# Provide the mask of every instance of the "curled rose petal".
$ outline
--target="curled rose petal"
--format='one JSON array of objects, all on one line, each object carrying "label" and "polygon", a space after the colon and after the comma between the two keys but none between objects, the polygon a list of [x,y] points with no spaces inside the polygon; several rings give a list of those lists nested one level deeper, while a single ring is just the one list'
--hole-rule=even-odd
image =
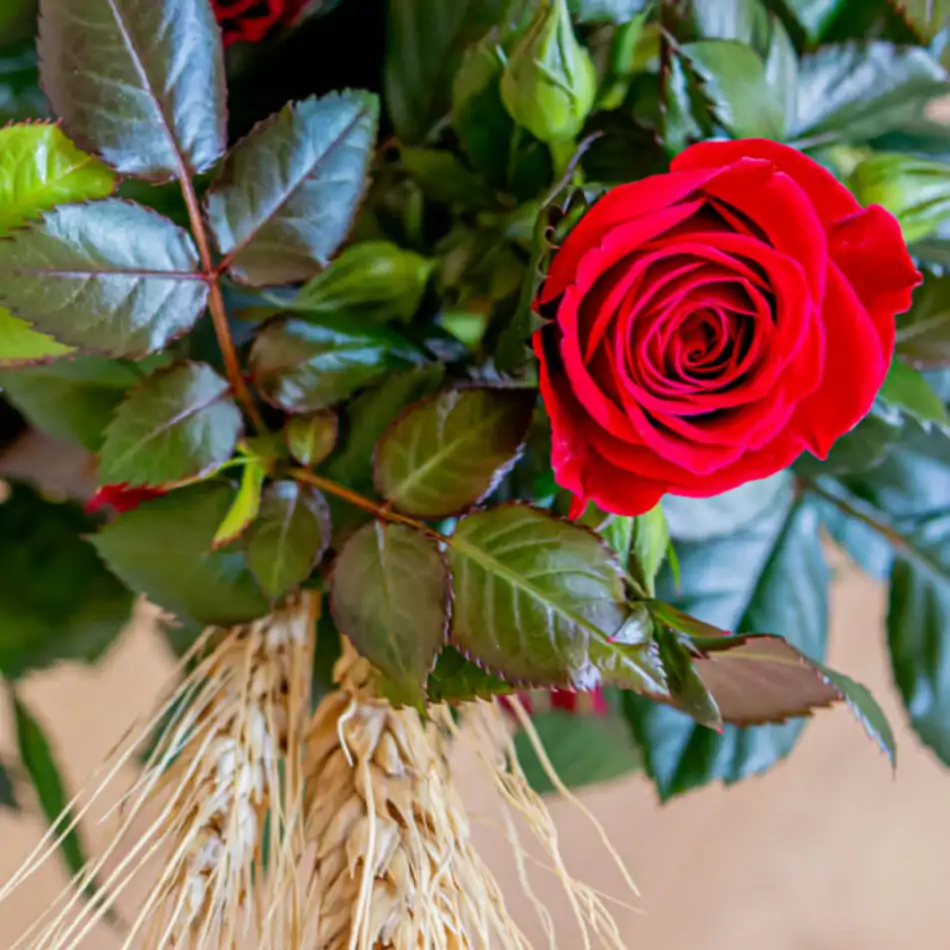
[{"label": "curled rose petal", "polygon": [[704,142],[678,155],[670,173],[615,188],[594,205],[556,252],[538,299],[554,319],[535,334],[542,392],[552,424],[552,462],[559,484],[574,494],[577,510],[591,499],[610,512],[638,515],[668,493],[694,497],[714,495],[787,467],[806,449],[823,458],[836,440],[868,413],[894,355],[894,315],[906,309],[920,278],[906,250],[896,221],[882,208],[861,209],[851,194],[825,169],[795,150],[773,141]]}]

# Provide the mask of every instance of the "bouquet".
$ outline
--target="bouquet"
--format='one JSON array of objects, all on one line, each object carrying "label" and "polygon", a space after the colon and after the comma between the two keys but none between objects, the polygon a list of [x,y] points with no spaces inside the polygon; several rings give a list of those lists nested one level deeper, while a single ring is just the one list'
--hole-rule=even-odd
[{"label": "bouquet", "polygon": [[[946,3],[889,0],[43,0],[4,6],[0,148],[0,380],[10,438],[34,430],[86,452],[98,487],[65,500],[11,477],[0,510],[0,673],[9,685],[23,766],[52,825],[46,840],[0,893],[8,898],[58,849],[75,880],[21,946],[76,948],[101,920],[125,929],[125,946],[230,946],[250,929],[262,947],[529,947],[472,843],[446,754],[456,742],[475,747],[508,808],[528,818],[591,941],[624,946],[604,903],[563,865],[541,793],[641,770],[663,800],[715,780],[733,783],[786,757],[814,712],[843,702],[894,763],[894,736],[872,695],[826,663],[830,543],[890,587],[886,637],[896,683],[919,739],[950,764],[950,417],[950,138]],[[160,633],[181,661],[166,703],[120,745],[115,762],[142,761],[108,856],[87,855],[81,829],[116,769],[73,798],[59,774],[51,741],[17,689],[32,670],[63,661],[100,662],[126,625],[139,595],[163,610]],[[135,873],[154,877],[146,904],[122,921],[120,894]],[[0,764],[0,802],[15,807],[16,787]],[[129,840],[132,821],[146,815],[149,832]]]}]

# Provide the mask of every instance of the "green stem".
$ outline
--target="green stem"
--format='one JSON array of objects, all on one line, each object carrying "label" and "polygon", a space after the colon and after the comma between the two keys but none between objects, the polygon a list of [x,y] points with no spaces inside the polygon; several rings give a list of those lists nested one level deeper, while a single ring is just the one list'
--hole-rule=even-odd
[{"label": "green stem", "polygon": [[573,158],[577,148],[576,140],[572,139],[550,142],[549,147],[552,157],[555,181],[565,176],[571,168]]}]

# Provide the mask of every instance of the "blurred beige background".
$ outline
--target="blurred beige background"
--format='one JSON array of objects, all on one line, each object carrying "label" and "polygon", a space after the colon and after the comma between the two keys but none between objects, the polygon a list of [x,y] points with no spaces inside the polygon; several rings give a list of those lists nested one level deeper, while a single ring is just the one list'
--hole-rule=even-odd
[{"label": "blurred beige background", "polygon": [[[715,786],[660,808],[646,781],[638,777],[586,792],[582,798],[604,824],[642,889],[641,913],[618,911],[628,947],[651,950],[884,950],[947,946],[950,929],[950,902],[945,894],[950,862],[950,778],[907,730],[891,687],[881,646],[883,595],[873,584],[844,568],[835,586],[832,662],[876,689],[899,732],[899,769],[895,780],[885,759],[844,709],[818,715],[792,758],[771,773],[728,790]],[[75,783],[88,776],[134,716],[146,710],[172,666],[146,615],[127,633],[101,669],[72,667],[33,677],[24,687],[24,695],[41,714]],[[619,895],[619,879],[586,820],[566,804],[553,805],[563,832],[563,846],[569,865],[596,886]],[[57,862],[53,862],[0,911],[0,947],[8,947],[65,880]],[[24,789],[28,813],[18,818],[0,814],[0,879],[4,881],[36,841],[43,825]],[[508,895],[518,890],[507,847],[488,826],[478,832]],[[562,950],[580,948],[580,940],[570,927],[557,886],[543,878],[536,882],[558,919],[566,922]],[[463,762],[460,767],[472,807],[492,813],[484,782]],[[114,950],[120,942],[106,930],[87,940],[89,950]],[[0,718],[0,755],[13,750],[9,718]],[[94,849],[105,831],[88,829]],[[533,917],[526,910],[524,918],[530,931]]]}]

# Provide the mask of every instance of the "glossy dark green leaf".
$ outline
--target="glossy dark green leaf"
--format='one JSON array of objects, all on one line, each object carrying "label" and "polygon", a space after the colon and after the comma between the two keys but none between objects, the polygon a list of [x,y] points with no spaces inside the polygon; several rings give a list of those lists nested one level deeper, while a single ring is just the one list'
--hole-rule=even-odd
[{"label": "glossy dark green leaf", "polygon": [[57,439],[97,451],[105,437],[105,429],[129,388],[140,381],[141,376],[134,364],[97,357],[81,357],[76,359],[39,367],[0,371],[0,385],[7,397],[38,428]]},{"label": "glossy dark green leaf", "polygon": [[659,645],[661,661],[665,672],[670,695],[677,707],[690,716],[699,724],[720,731],[723,727],[723,718],[715,698],[697,671],[693,655],[680,641],[676,634],[664,625],[659,625],[656,637]]},{"label": "glossy dark green leaf", "polygon": [[136,0],[42,0],[38,43],[43,88],[72,138],[82,147],[97,154],[122,173],[155,180],[182,177],[211,168],[226,149],[224,64],[217,25],[208,0],[164,0],[149,4]]},{"label": "glossy dark green leaf", "polygon": [[196,363],[179,363],[151,375],[130,391],[111,422],[100,455],[99,479],[102,484],[155,485],[171,484],[211,473],[231,457],[243,426],[241,411],[228,395],[229,384],[208,365]]},{"label": "glossy dark green leaf", "polygon": [[897,332],[896,353],[904,360],[919,368],[936,367],[950,365],[950,274],[937,275],[929,272],[924,275],[924,283],[916,292],[911,310],[897,318]]},{"label": "glossy dark green leaf", "polygon": [[239,623],[264,615],[271,607],[247,566],[243,552],[232,548],[212,551],[213,540],[234,499],[234,489],[225,482],[208,482],[176,490],[121,515],[93,538],[93,542],[112,570],[132,589],[145,594],[157,605],[201,623],[228,625]]},{"label": "glossy dark green leaf", "polygon": [[0,299],[12,312],[63,343],[116,356],[137,357],[162,349],[172,340],[189,330],[203,310],[209,289],[197,273],[198,256],[189,234],[155,213],[115,198],[92,203],[60,206],[27,229],[15,231],[8,240],[0,242]]},{"label": "glossy dark green leaf", "polygon": [[387,697],[394,703],[421,706],[425,703],[427,678],[446,639],[450,612],[451,586],[445,559],[431,539],[413,528],[376,521],[364,526],[349,538],[336,559],[331,579],[330,602],[337,628],[387,677]]},{"label": "glossy dark green leaf", "polygon": [[786,121],[781,100],[766,82],[764,62],[754,50],[739,42],[728,40],[706,40],[684,45],[684,52],[703,81],[705,93],[711,101],[714,112],[720,123],[737,137],[757,137],[779,139],[783,137]]},{"label": "glossy dark green leaf", "polygon": [[644,10],[649,4],[650,0],[568,0],[568,5],[573,18],[579,23],[609,23],[615,25],[622,25],[628,22],[636,15]]},{"label": "glossy dark green leaf", "polygon": [[663,674],[651,638],[650,619],[643,607],[628,608],[618,565],[601,540],[594,533],[527,506],[510,505],[468,515],[459,522],[447,551],[454,580],[454,604],[450,642],[511,682],[590,689],[603,683],[664,694]]},{"label": "glossy dark green leaf", "polygon": [[950,418],[943,403],[922,374],[916,369],[895,357],[880,393],[880,399],[886,404],[924,424],[935,423],[942,425],[950,424]]},{"label": "glossy dark green leaf", "polygon": [[[602,716],[577,714],[564,710],[553,710],[532,716],[532,724],[557,777],[569,788],[579,788],[615,780],[636,771],[641,765],[640,752],[628,726],[620,716],[612,713]],[[539,794],[551,794],[555,787],[539,759],[533,744],[522,730],[514,739],[519,762],[530,787]]]},{"label": "glossy dark green leaf", "polygon": [[430,701],[434,703],[445,702],[452,703],[467,702],[479,698],[489,698],[496,695],[509,694],[514,691],[515,687],[483,669],[475,663],[465,658],[457,649],[449,645],[443,648],[428,679],[427,691]]},{"label": "glossy dark green leaf", "polygon": [[849,0],[784,0],[785,4],[811,39],[819,38]]},{"label": "glossy dark green leaf", "polygon": [[750,482],[728,492],[705,499],[696,499],[674,496],[665,496],[662,501],[662,507],[667,519],[671,536],[676,540],[701,541],[729,534],[753,522],[768,511],[786,504],[792,493],[792,480],[787,472],[782,472],[768,478]]},{"label": "glossy dark green leaf", "polygon": [[328,463],[328,472],[331,477],[358,488],[367,488],[372,485],[372,457],[377,442],[395,417],[406,407],[430,395],[438,389],[443,380],[445,369],[440,363],[432,363],[389,374],[377,384],[355,398],[347,405],[342,427],[344,432],[341,448]]},{"label": "glossy dark green leaf", "polygon": [[51,827],[56,838],[62,836],[59,846],[59,850],[71,878],[84,870],[88,859],[78,828],[72,826],[74,817],[69,805],[69,797],[49,740],[40,722],[36,719],[22,700],[11,690],[14,724],[20,759],[31,781],[44,816]]},{"label": "glossy dark green leaf", "polygon": [[[703,541],[677,544],[682,586],[679,592],[668,590],[669,599],[686,612],[728,631],[774,631],[787,637],[791,644],[816,660],[823,657],[827,636],[827,569],[822,554],[816,514],[808,504],[790,508],[787,500],[774,502],[757,520],[739,530]],[[659,703],[624,695],[624,708],[644,751],[644,764],[663,800],[718,779],[728,784],[764,771],[789,754],[799,736],[805,720],[794,719],[785,723],[744,728],[726,724],[721,735],[698,725],[684,713]]]},{"label": "glossy dark green leaf", "polygon": [[902,48],[882,40],[863,44],[847,44],[826,46],[803,58],[800,64],[796,112],[787,135],[804,145],[811,143],[826,145],[837,141],[856,142],[865,141],[884,132],[907,117],[917,115],[930,99],[950,92],[950,88],[945,71],[927,50],[912,47]]},{"label": "glossy dark green leaf", "polygon": [[913,727],[924,743],[946,764],[950,764],[950,696],[945,685],[950,674],[950,538],[950,515],[940,514],[924,520],[907,538],[907,543],[896,549],[892,572],[887,620],[888,638],[893,674]]},{"label": "glossy dark green leaf", "polygon": [[440,0],[390,0],[386,56],[384,66],[384,89],[387,106],[397,133],[404,143],[410,144],[424,140],[435,123],[448,113],[451,82],[465,49],[502,20],[507,8],[506,0],[461,0],[448,4]]},{"label": "glossy dark green leaf", "polygon": [[310,467],[318,465],[332,453],[337,441],[339,426],[339,418],[333,410],[326,409],[311,414],[291,417],[288,421],[285,428],[286,441],[290,452],[301,464]]},{"label": "glossy dark green leaf", "polygon": [[245,534],[247,563],[265,593],[272,598],[277,598],[305,580],[319,562],[328,547],[331,533],[330,513],[323,495],[314,488],[288,480],[273,483],[265,490],[257,518]]},{"label": "glossy dark green leaf", "polygon": [[491,493],[516,460],[530,423],[536,398],[535,392],[527,389],[472,388],[445,391],[411,408],[388,428],[378,443],[374,465],[374,479],[380,494],[402,511],[429,520],[446,517],[474,505]]},{"label": "glossy dark green leaf", "polygon": [[219,178],[206,197],[206,215],[217,246],[229,263],[229,272],[236,280],[256,286],[291,283],[311,279],[324,266],[348,234],[364,191],[376,134],[379,102],[369,93],[348,91],[291,104],[260,124],[231,151]]},{"label": "glossy dark green leaf", "polygon": [[92,530],[96,522],[73,502],[49,502],[27,485],[13,484],[6,500],[0,504],[0,561],[3,565],[3,582],[0,586],[0,674],[12,679],[62,660],[96,661],[101,658],[130,620],[134,597],[106,568],[82,536]]},{"label": "glossy dark green leaf", "polygon": [[401,152],[401,161],[407,172],[419,186],[424,195],[432,201],[460,210],[473,212],[492,208],[497,204],[493,191],[480,180],[475,174],[465,167],[456,155],[446,150],[426,148],[404,148]]},{"label": "glossy dark green leaf", "polygon": [[256,387],[271,404],[289,413],[309,413],[343,401],[357,390],[367,386],[394,370],[405,368],[412,353],[403,341],[384,332],[384,328],[362,326],[344,316],[333,320],[325,318],[318,323],[296,318],[282,318],[268,323],[258,335],[251,350],[250,365]]},{"label": "glossy dark green leaf", "polygon": [[365,241],[352,245],[344,250],[329,267],[304,286],[286,306],[286,310],[314,314],[350,312],[364,319],[383,321],[395,320],[405,322],[412,319],[420,305],[434,262],[418,254],[386,241]]}]

